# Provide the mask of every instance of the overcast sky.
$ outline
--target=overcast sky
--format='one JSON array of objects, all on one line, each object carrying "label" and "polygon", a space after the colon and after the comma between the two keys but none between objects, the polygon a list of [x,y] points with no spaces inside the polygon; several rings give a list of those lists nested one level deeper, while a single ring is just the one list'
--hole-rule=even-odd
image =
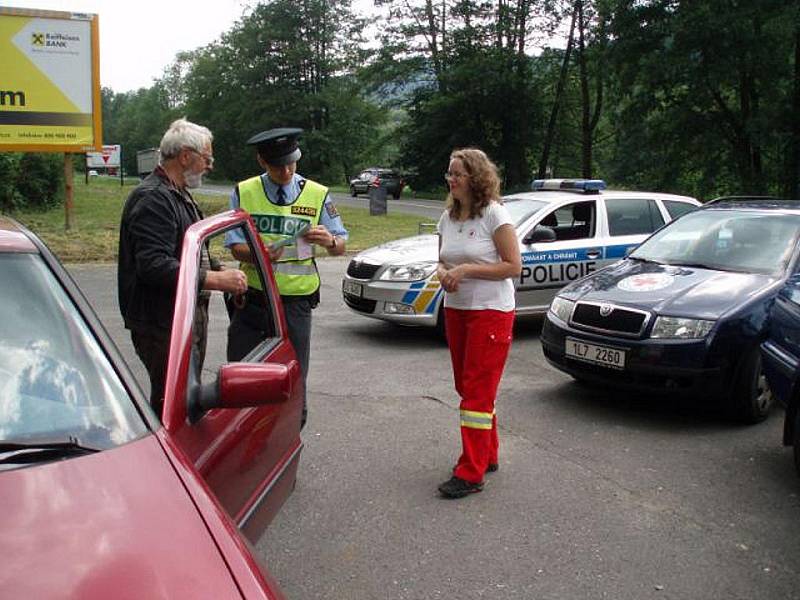
[{"label": "overcast sky", "polygon": [[0,7],[32,8],[98,14],[100,31],[101,86],[112,88],[116,92],[124,92],[152,85],[153,79],[159,77],[178,52],[197,48],[217,39],[241,17],[249,2],[244,0],[127,0],[0,0]]}]

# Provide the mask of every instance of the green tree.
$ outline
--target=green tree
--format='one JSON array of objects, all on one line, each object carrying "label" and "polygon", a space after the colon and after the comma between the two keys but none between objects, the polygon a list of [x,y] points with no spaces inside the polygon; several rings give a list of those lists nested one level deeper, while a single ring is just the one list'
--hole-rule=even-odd
[{"label": "green tree", "polygon": [[800,4],[796,4],[794,17],[793,50],[793,80],[790,84],[791,91],[787,94],[789,99],[786,105],[786,122],[788,126],[788,138],[786,142],[786,153],[787,159],[782,180],[782,189],[784,196],[792,198],[800,198]]},{"label": "green tree", "polygon": [[[182,57],[180,88],[187,113],[214,131],[218,171],[224,177],[239,179],[251,174],[256,167],[252,152],[245,148],[244,141],[257,131],[282,126],[297,126],[305,129],[302,171],[311,176],[334,173],[339,177],[344,167],[337,146],[352,148],[354,158],[368,142],[368,136],[359,144],[356,136],[364,132],[360,127],[337,126],[339,121],[370,124],[376,115],[364,99],[346,101],[345,94],[358,94],[352,87],[348,89],[341,77],[361,62],[363,56],[360,49],[362,23],[351,11],[349,0],[306,0],[300,1],[277,0],[258,5],[216,43]],[[336,125],[344,137],[334,140],[325,130]]]},{"label": "green tree", "polygon": [[120,144],[122,148],[122,166],[128,174],[136,173],[136,152],[146,148],[157,147],[164,132],[172,120],[182,116],[180,107],[172,106],[167,88],[160,82],[156,82],[152,87],[118,94],[109,89],[102,89],[103,107],[103,139],[110,144]]},{"label": "green tree", "polygon": [[[530,174],[530,165],[537,134],[535,128],[541,109],[541,100],[533,80],[532,61],[527,54],[534,4],[528,0],[502,1],[495,4],[472,0],[418,1],[395,0],[385,3],[392,13],[382,43],[398,53],[390,60],[406,65],[405,69],[390,66],[384,70],[409,79],[415,77],[418,85],[408,104],[409,123],[403,146],[403,161],[415,174],[414,185],[426,187],[441,185],[441,174],[453,147],[480,146],[499,163],[507,189],[527,184]],[[389,56],[383,55],[377,59],[387,61]]]},{"label": "green tree", "polygon": [[612,116],[617,135],[613,169],[619,179],[632,183],[643,182],[659,189],[681,189],[701,196],[710,193],[761,193],[776,192],[790,129],[787,112],[792,86],[792,55],[797,13],[796,3],[785,0],[709,0],[695,1],[655,0],[618,2],[611,17],[611,54],[618,79],[615,92],[617,109]]}]

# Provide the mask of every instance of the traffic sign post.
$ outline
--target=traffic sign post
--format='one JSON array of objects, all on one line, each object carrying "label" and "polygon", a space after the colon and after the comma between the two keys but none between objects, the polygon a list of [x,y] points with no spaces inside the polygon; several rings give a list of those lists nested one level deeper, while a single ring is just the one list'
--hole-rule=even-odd
[{"label": "traffic sign post", "polygon": [[124,177],[122,173],[122,150],[121,145],[103,145],[101,152],[86,152],[86,167],[87,171],[86,178],[86,182],[88,185],[88,173],[90,169],[100,168],[107,171],[110,168],[117,168],[120,174],[121,185],[124,185]]}]

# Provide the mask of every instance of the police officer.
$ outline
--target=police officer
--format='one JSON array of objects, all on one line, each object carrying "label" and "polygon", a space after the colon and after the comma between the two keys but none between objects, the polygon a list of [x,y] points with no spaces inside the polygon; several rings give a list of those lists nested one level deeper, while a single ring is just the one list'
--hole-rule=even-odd
[{"label": "police officer", "polygon": [[[296,164],[302,155],[297,143],[303,129],[293,128],[280,128],[257,133],[246,142],[256,148],[256,158],[265,173],[239,183],[231,196],[230,208],[242,208],[251,214],[261,237],[269,252],[288,327],[288,334],[297,354],[305,382],[308,374],[312,309],[319,304],[320,277],[314,259],[316,245],[323,247],[329,255],[343,255],[348,234],[326,187],[296,173]],[[257,300],[263,296],[257,270],[252,266],[249,246],[238,229],[226,234],[225,244],[242,264],[242,269],[247,274],[249,288],[243,303],[234,309],[228,336],[228,361],[238,361],[265,338],[259,323],[264,323],[263,315],[255,314],[266,309]],[[307,411],[304,392],[302,426],[306,423]],[[309,226],[302,235],[295,235],[304,226]]]}]

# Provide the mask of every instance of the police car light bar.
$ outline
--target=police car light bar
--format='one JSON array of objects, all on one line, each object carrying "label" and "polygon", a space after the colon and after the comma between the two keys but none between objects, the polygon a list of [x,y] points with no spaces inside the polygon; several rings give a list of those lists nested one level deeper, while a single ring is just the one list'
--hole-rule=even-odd
[{"label": "police car light bar", "polygon": [[532,182],[531,186],[534,191],[574,191],[586,193],[596,193],[606,188],[606,183],[602,180],[570,179],[537,179]]}]

